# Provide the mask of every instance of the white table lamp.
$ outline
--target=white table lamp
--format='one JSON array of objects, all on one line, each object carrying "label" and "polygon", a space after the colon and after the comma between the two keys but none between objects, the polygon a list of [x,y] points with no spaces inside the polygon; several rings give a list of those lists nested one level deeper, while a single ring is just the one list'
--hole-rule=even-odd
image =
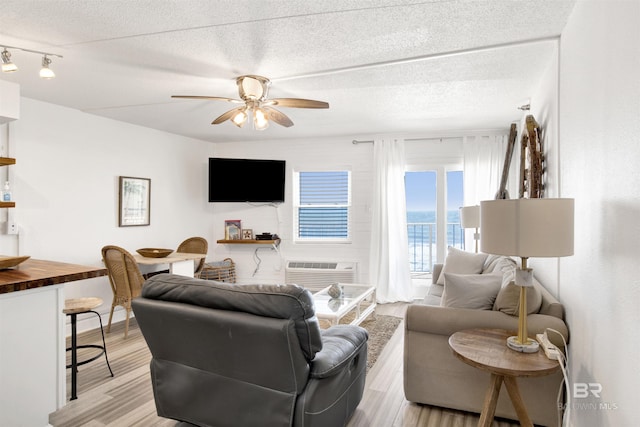
[{"label": "white table lamp", "polygon": [[521,257],[521,268],[516,273],[516,285],[520,286],[519,317],[518,336],[509,337],[507,344],[512,349],[522,352],[534,352],[538,350],[538,342],[528,338],[526,315],[527,317],[526,287],[533,286],[532,270],[527,267],[528,257],[561,257],[573,255],[574,247],[574,199],[555,199],[535,198],[533,199],[522,199],[482,201],[480,207],[480,224],[483,234],[481,249],[483,253]]},{"label": "white table lamp", "polygon": [[475,228],[474,236],[475,244],[475,252],[478,253],[478,243],[480,236],[478,232],[478,227],[480,227],[480,208],[479,204],[474,206],[466,206],[460,208],[460,225],[462,229],[469,228]]}]

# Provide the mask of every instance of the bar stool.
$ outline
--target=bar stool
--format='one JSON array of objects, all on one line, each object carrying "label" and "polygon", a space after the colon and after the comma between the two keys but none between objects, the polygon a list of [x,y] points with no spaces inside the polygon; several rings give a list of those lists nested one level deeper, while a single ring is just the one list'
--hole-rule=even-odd
[{"label": "bar stool", "polygon": [[[103,327],[100,314],[93,310],[103,304],[103,299],[96,297],[90,297],[86,298],[70,299],[65,300],[65,306],[62,313],[70,316],[71,320],[71,347],[65,349],[71,352],[71,364],[66,366],[66,368],[71,368],[71,378],[72,388],[70,401],[77,399],[77,367],[93,361],[104,355],[109,370],[112,378],[114,376],[108,360]],[[91,344],[81,345],[77,345],[77,314],[92,313],[97,315],[100,322],[100,327],[102,335],[103,346]],[[77,349],[82,349],[85,348],[93,348],[102,350],[98,354],[86,360],[80,361],[77,360]]]}]

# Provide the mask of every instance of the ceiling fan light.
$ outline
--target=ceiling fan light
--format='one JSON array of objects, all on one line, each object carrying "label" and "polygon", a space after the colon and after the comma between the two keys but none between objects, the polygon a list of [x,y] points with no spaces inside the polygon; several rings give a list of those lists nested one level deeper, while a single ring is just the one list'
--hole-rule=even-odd
[{"label": "ceiling fan light", "polygon": [[49,67],[51,60],[45,55],[42,60],[42,67],[40,71],[40,77],[44,79],[50,79],[55,77],[55,73]]},{"label": "ceiling fan light", "polygon": [[267,116],[263,110],[257,107],[254,111],[254,128],[257,130],[264,130],[268,128],[269,124],[269,122]]},{"label": "ceiling fan light", "polygon": [[248,117],[245,111],[246,110],[240,110],[231,119],[233,123],[234,124],[238,127],[242,127],[246,122]]},{"label": "ceiling fan light", "polygon": [[2,62],[2,72],[8,73],[10,72],[14,72],[18,70],[18,68],[11,60],[11,53],[5,48],[0,54]]},{"label": "ceiling fan light", "polygon": [[237,83],[239,87],[239,92],[242,99],[244,100],[263,101],[267,96],[268,88],[270,84],[270,80],[262,76],[250,75],[237,77]]}]

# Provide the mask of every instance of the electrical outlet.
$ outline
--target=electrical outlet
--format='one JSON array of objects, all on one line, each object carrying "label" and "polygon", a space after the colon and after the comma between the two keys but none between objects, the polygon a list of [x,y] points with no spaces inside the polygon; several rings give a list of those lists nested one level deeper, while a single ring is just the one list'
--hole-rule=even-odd
[{"label": "electrical outlet", "polygon": [[7,234],[14,234],[12,235],[18,234],[18,227],[17,223],[11,221],[7,223]]}]

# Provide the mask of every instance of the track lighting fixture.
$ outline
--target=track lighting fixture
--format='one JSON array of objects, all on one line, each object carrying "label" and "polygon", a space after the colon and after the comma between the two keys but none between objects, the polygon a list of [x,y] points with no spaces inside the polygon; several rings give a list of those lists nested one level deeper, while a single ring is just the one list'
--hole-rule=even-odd
[{"label": "track lighting fixture", "polygon": [[2,64],[2,72],[14,72],[18,70],[18,68],[11,60],[11,54],[5,47],[1,54]]},{"label": "track lighting fixture", "polygon": [[42,61],[42,67],[40,71],[40,77],[46,79],[50,79],[55,77],[55,73],[49,68],[49,64],[51,63],[51,59],[48,58],[47,55],[44,55]]},{"label": "track lighting fixture", "polygon": [[18,71],[18,66],[11,61],[11,54],[8,49],[20,50],[25,52],[43,55],[42,62],[42,67],[40,71],[40,77],[44,79],[50,79],[55,77],[55,74],[50,67],[51,62],[50,56],[62,57],[61,55],[17,47],[13,46],[1,45],[0,46],[3,49],[0,55],[2,62],[2,72],[8,73]]}]

